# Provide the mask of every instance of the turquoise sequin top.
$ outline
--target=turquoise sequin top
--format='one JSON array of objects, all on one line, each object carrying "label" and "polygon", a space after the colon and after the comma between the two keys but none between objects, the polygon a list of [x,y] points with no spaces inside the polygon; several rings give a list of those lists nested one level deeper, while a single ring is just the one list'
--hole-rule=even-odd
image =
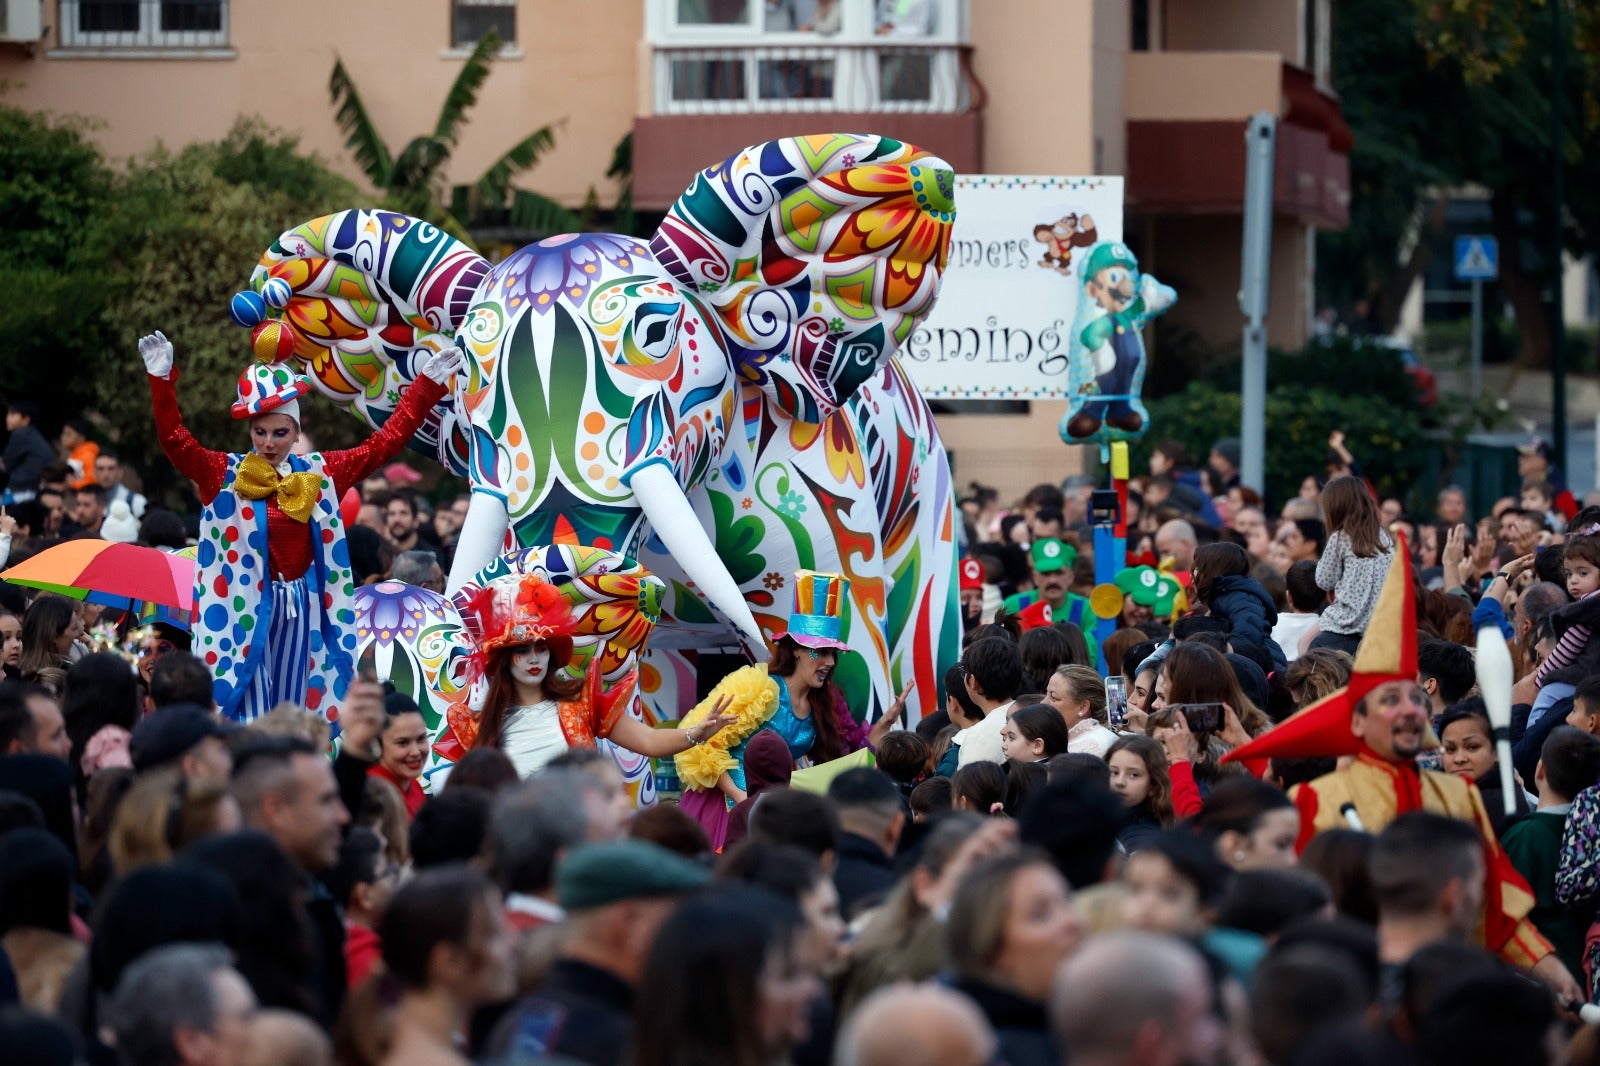
[{"label": "turquoise sequin top", "polygon": [[[756,733],[766,730],[774,731],[783,739],[793,760],[797,762],[809,754],[817,737],[813,715],[802,719],[795,716],[792,711],[788,686],[782,679],[775,679],[778,693],[778,705],[769,721]],[[728,752],[738,765],[728,773],[741,792],[746,789],[744,761],[745,750],[751,738],[747,738]]]}]

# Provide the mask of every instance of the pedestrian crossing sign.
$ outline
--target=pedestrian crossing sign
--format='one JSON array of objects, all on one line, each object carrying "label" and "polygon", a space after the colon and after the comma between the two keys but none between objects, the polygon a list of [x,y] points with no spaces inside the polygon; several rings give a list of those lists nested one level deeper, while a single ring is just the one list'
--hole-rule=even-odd
[{"label": "pedestrian crossing sign", "polygon": [[1498,246],[1495,237],[1480,235],[1457,237],[1455,243],[1455,275],[1458,281],[1480,281],[1495,280],[1498,275]]}]

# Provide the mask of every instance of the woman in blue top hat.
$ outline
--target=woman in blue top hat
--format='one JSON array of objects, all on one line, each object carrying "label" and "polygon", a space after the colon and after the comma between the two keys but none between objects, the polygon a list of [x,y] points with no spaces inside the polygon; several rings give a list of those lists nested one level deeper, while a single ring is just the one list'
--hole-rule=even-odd
[{"label": "woman in blue top hat", "polygon": [[679,805],[701,822],[718,851],[725,839],[728,811],[745,797],[744,754],[749,738],[765,728],[776,732],[784,741],[796,766],[828,762],[864,748],[875,750],[878,742],[904,715],[909,686],[870,730],[855,718],[832,677],[840,653],[850,651],[843,637],[843,613],[851,583],[843,575],[805,571],[795,574],[794,603],[787,631],[774,637],[774,652],[770,664],[745,667],[725,677],[681,723],[691,729],[720,699],[732,699],[727,712],[736,720],[703,744],[674,757],[683,792]]}]

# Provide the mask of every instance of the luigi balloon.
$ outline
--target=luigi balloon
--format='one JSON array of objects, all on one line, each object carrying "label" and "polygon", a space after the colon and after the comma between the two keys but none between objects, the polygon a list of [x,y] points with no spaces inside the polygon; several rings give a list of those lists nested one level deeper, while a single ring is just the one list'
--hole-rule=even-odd
[{"label": "luigi balloon", "polygon": [[1125,244],[1114,241],[1095,244],[1085,262],[1068,363],[1068,409],[1060,424],[1061,437],[1068,443],[1076,444],[1138,439],[1146,431],[1149,415],[1139,396],[1147,369],[1142,330],[1147,321],[1165,311],[1177,300],[1174,290],[1139,272],[1137,260]]}]

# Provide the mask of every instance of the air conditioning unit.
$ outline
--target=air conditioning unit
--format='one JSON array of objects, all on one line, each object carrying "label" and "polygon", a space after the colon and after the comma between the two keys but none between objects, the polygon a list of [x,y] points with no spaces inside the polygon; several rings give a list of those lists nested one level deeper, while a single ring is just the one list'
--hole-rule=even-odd
[{"label": "air conditioning unit", "polygon": [[34,43],[43,39],[43,0],[0,0],[0,42],[19,42]]}]

